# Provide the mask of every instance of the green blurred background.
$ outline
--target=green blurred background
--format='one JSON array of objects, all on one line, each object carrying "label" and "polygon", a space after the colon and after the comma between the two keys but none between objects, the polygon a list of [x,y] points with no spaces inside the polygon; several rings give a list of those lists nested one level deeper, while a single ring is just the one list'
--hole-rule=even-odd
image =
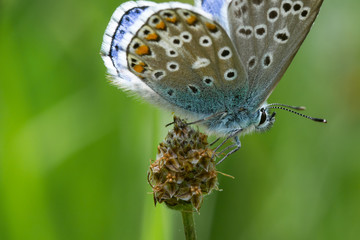
[{"label": "green blurred background", "polygon": [[[141,103],[108,83],[105,77],[105,68],[99,54],[103,34],[111,15],[121,1],[68,0],[58,1],[34,0],[30,1],[2,0],[0,4],[0,240],[125,239],[184,239],[180,215],[160,205],[155,208],[146,177],[150,157],[154,158],[157,143],[166,135],[165,124],[171,121],[171,115],[145,103]],[[360,0],[325,0],[320,14],[307,39],[269,101],[308,106],[307,114],[328,119],[329,124],[320,124],[280,111],[273,129],[265,134],[254,134],[242,138],[243,149],[222,163],[218,170],[235,176],[234,180],[223,176],[219,177],[222,192],[216,192],[206,198],[200,214],[196,218],[199,239],[289,240],[320,239],[360,239],[360,165],[359,150],[360,128],[359,124],[360,62]]]}]

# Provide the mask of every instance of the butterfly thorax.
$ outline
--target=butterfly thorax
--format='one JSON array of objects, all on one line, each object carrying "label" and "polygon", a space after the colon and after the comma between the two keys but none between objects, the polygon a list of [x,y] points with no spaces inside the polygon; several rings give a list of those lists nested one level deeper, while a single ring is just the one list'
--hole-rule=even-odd
[{"label": "butterfly thorax", "polygon": [[247,131],[253,131],[258,121],[260,114],[257,110],[255,113],[251,113],[247,110],[240,109],[242,110],[233,111],[229,112],[224,112],[224,114],[220,114],[213,117],[204,123],[205,127],[212,133],[219,136],[228,136],[233,132],[237,130],[241,129],[246,132]]},{"label": "butterfly thorax", "polygon": [[269,130],[272,126],[275,121],[275,114],[270,114],[268,109],[266,108],[267,104],[265,103],[262,107],[255,111],[251,111],[247,109],[242,108],[235,110],[227,111],[222,114],[217,114],[212,117],[204,123],[204,125],[210,133],[214,134],[218,136],[228,136],[236,132],[241,132],[242,135],[253,132],[253,131],[262,132]]}]

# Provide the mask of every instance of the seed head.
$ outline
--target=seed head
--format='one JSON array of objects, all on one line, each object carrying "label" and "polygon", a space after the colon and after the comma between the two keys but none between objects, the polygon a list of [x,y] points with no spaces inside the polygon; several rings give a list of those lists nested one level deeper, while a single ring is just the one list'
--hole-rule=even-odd
[{"label": "seed head", "polygon": [[148,181],[152,188],[155,204],[165,202],[170,208],[179,209],[187,208],[192,205],[198,212],[200,208],[204,197],[213,190],[218,190],[218,182],[217,178],[216,165],[213,158],[213,151],[209,147],[207,140],[207,135],[203,134],[187,125],[185,121],[175,116],[174,117],[174,128],[169,131],[164,141],[159,144],[158,149],[157,159],[151,163],[148,175]]}]

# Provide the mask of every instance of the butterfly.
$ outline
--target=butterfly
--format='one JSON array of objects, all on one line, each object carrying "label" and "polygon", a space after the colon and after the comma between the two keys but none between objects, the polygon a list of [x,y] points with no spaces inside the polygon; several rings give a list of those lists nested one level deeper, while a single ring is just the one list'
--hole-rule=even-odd
[{"label": "butterfly", "polygon": [[326,122],[325,119],[313,118],[291,110],[303,110],[304,108],[275,103],[267,104],[267,100],[288,67],[312,26],[324,0],[302,0],[296,1],[284,0],[196,0],[195,7],[188,4],[173,2],[159,4],[147,1],[126,2],[119,6],[113,14],[104,34],[101,50],[101,54],[109,75],[113,83],[121,88],[134,93],[151,102],[171,110],[178,114],[195,119],[194,123],[202,124],[208,132],[226,139],[216,147],[215,152],[230,139],[234,140],[233,144],[225,148],[219,155],[230,150],[218,163],[242,147],[238,136],[254,131],[264,131],[271,128],[275,120],[275,112],[270,112],[271,109],[282,109],[319,122]]}]

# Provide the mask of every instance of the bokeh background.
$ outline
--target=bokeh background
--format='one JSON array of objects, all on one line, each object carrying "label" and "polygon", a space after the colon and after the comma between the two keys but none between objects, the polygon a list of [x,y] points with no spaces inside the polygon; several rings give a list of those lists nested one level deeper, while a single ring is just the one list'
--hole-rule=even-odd
[{"label": "bokeh background", "polygon": [[[180,214],[159,205],[155,209],[146,176],[150,158],[155,158],[156,146],[166,134],[165,124],[172,120],[171,114],[136,100],[108,83],[105,77],[105,68],[99,54],[103,34],[111,15],[121,1],[69,0],[57,1],[35,0],[30,1],[2,0],[0,4],[0,239],[5,240],[86,240],[139,239],[143,240],[184,239]],[[270,132],[242,137],[242,150],[221,164],[220,171],[233,175],[235,180],[219,175],[221,192],[216,192],[206,198],[196,222],[199,239],[294,240],[318,240],[359,239],[360,233],[360,111],[359,107],[360,79],[360,0],[325,0],[319,16],[311,32],[269,101],[308,106],[308,115],[328,118],[329,124],[319,124],[279,110],[276,123]]]}]

